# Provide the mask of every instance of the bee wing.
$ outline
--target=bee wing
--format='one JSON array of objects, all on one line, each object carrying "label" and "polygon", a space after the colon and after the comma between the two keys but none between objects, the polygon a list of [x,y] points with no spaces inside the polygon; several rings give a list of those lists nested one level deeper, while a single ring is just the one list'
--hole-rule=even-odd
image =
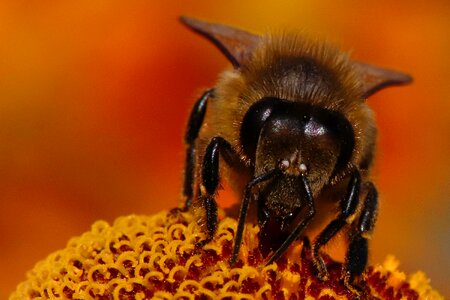
[{"label": "bee wing", "polygon": [[180,17],[180,21],[189,28],[203,36],[212,42],[227,58],[231,62],[235,68],[238,68],[248,60],[252,54],[254,49],[259,41],[260,37],[249,32],[225,25],[205,22],[189,17],[184,16]]},{"label": "bee wing", "polygon": [[364,99],[384,88],[395,85],[402,85],[410,83],[412,81],[412,77],[406,74],[399,72],[391,70],[378,67],[360,62],[354,61],[354,66],[359,76],[360,80],[362,84],[363,92],[363,97]]},{"label": "bee wing", "polygon": [[[203,36],[212,42],[227,58],[231,62],[235,68],[238,68],[246,62],[251,56],[261,37],[243,30],[235,28],[230,26],[202,21],[189,17],[183,16],[179,18],[181,22],[192,30]],[[354,61],[354,66],[356,71],[359,76],[363,91],[362,96],[364,99],[386,87],[394,85],[400,85],[409,83],[413,80],[409,75],[399,72],[374,66],[360,62]]]}]

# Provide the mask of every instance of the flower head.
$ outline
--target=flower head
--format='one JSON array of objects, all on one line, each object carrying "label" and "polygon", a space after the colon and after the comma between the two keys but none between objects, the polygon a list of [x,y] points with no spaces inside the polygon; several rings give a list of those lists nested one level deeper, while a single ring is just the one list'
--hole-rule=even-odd
[{"label": "flower head", "polygon": [[[228,262],[230,256],[237,223],[235,219],[224,217],[219,224],[215,240],[198,250],[194,245],[205,236],[191,213],[171,212],[162,212],[152,216],[138,216],[134,215],[118,218],[112,226],[102,220],[94,223],[90,231],[70,240],[66,248],[50,255],[29,272],[27,280],[19,285],[9,299],[39,299],[58,298],[81,299],[289,299],[355,299],[356,295],[341,282],[342,264],[324,256],[331,278],[325,282],[317,279],[308,247],[297,241],[277,263],[266,266],[258,248],[258,226],[252,224],[247,227],[238,262],[231,268]],[[407,278],[405,274],[397,270],[398,262],[390,256],[383,265],[369,267],[362,277],[361,285],[363,298],[372,299],[443,299],[436,291],[432,290],[425,275],[419,272]]]}]

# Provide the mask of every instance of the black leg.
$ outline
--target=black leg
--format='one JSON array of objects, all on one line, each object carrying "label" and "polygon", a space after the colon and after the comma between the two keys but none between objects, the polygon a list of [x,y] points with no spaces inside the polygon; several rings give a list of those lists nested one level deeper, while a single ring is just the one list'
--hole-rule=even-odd
[{"label": "black leg", "polygon": [[270,171],[262,174],[252,179],[246,186],[244,194],[244,198],[241,204],[236,235],[235,237],[233,251],[230,260],[230,265],[233,266],[237,259],[242,241],[245,222],[247,215],[251,198],[252,196],[253,187],[260,183],[268,180],[280,174],[280,170],[274,169]]},{"label": "black leg", "polygon": [[354,230],[351,235],[348,252],[346,256],[346,260],[344,274],[344,281],[347,286],[354,289],[353,282],[355,277],[361,274],[365,269],[368,259],[368,240],[373,229],[376,220],[378,205],[378,196],[377,191],[373,183],[369,182],[364,186],[367,190],[367,194],[365,198],[364,203],[358,222],[354,223]]},{"label": "black leg", "polygon": [[324,280],[328,280],[328,273],[324,262],[320,254],[320,248],[326,244],[332,238],[347,224],[347,219],[355,213],[359,200],[359,194],[361,182],[361,178],[359,172],[355,171],[352,175],[349,182],[346,195],[342,200],[340,204],[340,214],[332,221],[326,227],[313,242],[312,249],[313,260],[315,265],[318,270],[320,279]]},{"label": "black leg", "polygon": [[305,217],[296,227],[289,235],[283,243],[275,252],[272,256],[267,262],[266,265],[268,265],[279,259],[285,252],[292,243],[299,237],[315,215],[315,209],[314,202],[312,194],[309,183],[307,179],[304,175],[300,175],[302,182],[306,195],[306,201],[308,211]]},{"label": "black leg", "polygon": [[201,248],[212,240],[216,231],[217,227],[218,217],[217,204],[214,198],[215,198],[214,195],[208,195],[202,198],[205,211],[206,211],[206,221],[207,237],[206,239],[199,242],[196,246]]},{"label": "black leg", "polygon": [[188,123],[186,131],[184,140],[187,145],[186,154],[184,178],[183,194],[185,199],[184,208],[186,210],[191,206],[193,194],[195,173],[195,168],[196,160],[195,162],[196,152],[195,143],[202,125],[206,111],[207,103],[208,99],[213,96],[214,89],[209,89],[200,97],[194,105],[191,112]]},{"label": "black leg", "polygon": [[201,247],[210,242],[213,238],[217,228],[217,224],[218,220],[217,215],[217,205],[215,199],[215,195],[218,188],[220,179],[219,176],[219,162],[220,154],[227,157],[236,156],[229,143],[221,137],[214,137],[207,146],[203,160],[201,173],[200,198],[206,213],[207,238],[197,244],[197,247]]}]

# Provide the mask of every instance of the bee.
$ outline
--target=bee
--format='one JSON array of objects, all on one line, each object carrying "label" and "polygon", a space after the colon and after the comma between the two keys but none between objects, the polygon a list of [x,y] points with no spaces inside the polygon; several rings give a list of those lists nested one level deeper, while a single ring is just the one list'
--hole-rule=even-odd
[{"label": "bee", "polygon": [[385,87],[410,83],[411,77],[402,73],[351,60],[347,54],[324,42],[311,40],[294,33],[257,35],[234,27],[181,17],[182,23],[214,44],[232,64],[233,68],[222,73],[215,87],[206,91],[195,103],[190,115],[185,136],[186,154],[183,194],[184,208],[202,211],[207,238],[197,244],[202,247],[214,238],[218,222],[216,196],[222,177],[226,178],[242,198],[230,262],[231,266],[237,261],[249,208],[255,206],[257,221],[260,226],[260,248],[268,264],[277,261],[294,241],[302,237],[305,230],[315,217],[318,206],[331,198],[338,205],[338,211],[331,221],[314,239],[311,246],[313,261],[320,279],[327,280],[328,271],[319,251],[341,230],[349,237],[344,266],[344,280],[348,285],[365,270],[368,258],[368,242],[376,221],[378,202],[377,190],[370,178],[370,171],[374,157],[376,126],[372,111],[364,100]]}]

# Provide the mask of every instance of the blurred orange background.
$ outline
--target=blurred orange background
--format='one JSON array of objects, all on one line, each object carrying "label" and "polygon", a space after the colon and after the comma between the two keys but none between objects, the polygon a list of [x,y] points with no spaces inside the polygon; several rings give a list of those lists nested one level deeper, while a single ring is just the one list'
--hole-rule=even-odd
[{"label": "blurred orange background", "polygon": [[203,89],[213,85],[220,71],[230,66],[224,57],[206,41],[183,28],[176,19],[181,14],[231,24],[260,33],[270,28],[293,28],[328,37],[360,60],[409,72],[416,79],[412,86],[384,90],[368,101],[376,113],[380,129],[378,158],[373,176],[380,192],[381,209],[371,248],[371,261],[380,263],[387,254],[394,254],[401,260],[401,268],[408,272],[423,269],[431,279],[431,283],[445,295],[450,295],[448,283],[450,264],[450,206],[450,98],[450,1],[443,1],[305,1],[88,1],[21,1],[9,0],[0,2],[0,297],[4,300],[37,261],[65,245],[69,238],[86,231],[95,220],[104,219],[110,222],[119,216],[133,213],[149,214],[176,206],[180,198],[181,176],[184,158],[183,133],[190,107]]}]

